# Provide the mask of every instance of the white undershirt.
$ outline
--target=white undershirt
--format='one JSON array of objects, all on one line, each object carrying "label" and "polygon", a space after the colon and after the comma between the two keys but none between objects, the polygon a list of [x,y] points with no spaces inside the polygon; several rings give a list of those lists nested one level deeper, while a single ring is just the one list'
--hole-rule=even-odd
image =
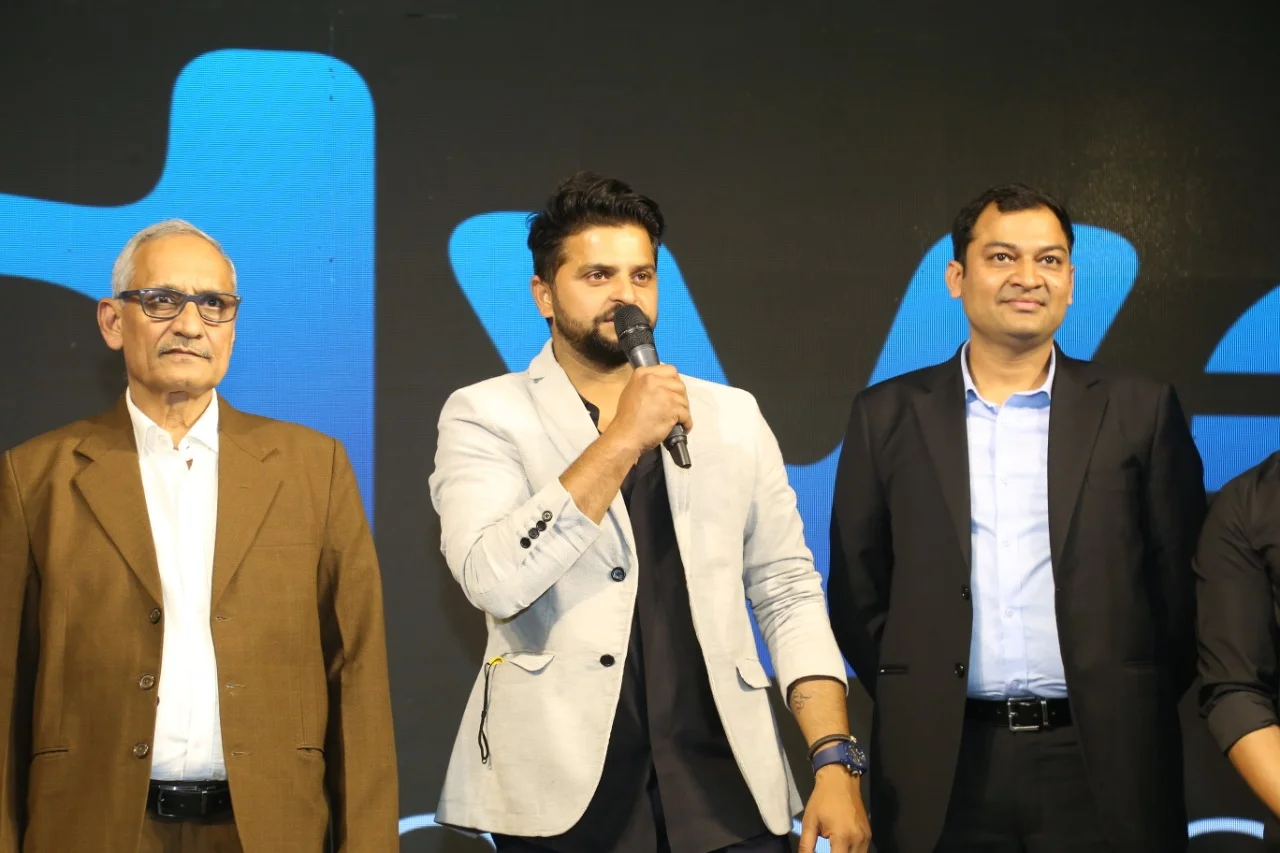
[{"label": "white undershirt", "polygon": [[152,779],[171,781],[226,779],[219,715],[217,669],[210,625],[212,575],[217,514],[218,474],[218,400],[215,392],[206,410],[175,449],[171,436],[140,411],[126,392],[126,402],[134,430],[145,497],[162,586],[163,604],[163,665],[157,688],[159,700],[152,752]]}]

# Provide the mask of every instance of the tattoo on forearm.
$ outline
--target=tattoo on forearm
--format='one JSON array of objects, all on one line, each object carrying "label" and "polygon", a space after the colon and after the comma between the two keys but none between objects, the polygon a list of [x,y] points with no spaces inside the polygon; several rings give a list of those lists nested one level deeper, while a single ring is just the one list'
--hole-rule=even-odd
[{"label": "tattoo on forearm", "polygon": [[790,704],[793,713],[798,713],[806,706],[807,702],[813,698],[813,696],[805,693],[798,689],[793,691]]}]

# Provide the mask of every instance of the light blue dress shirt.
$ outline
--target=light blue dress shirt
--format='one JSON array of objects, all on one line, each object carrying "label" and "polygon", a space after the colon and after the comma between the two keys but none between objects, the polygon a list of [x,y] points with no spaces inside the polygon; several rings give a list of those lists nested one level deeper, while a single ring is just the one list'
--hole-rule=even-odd
[{"label": "light blue dress shirt", "polygon": [[965,392],[971,502],[971,588],[974,617],[968,677],[968,697],[987,699],[1027,696],[1065,698],[1066,685],[1057,629],[1049,531],[1047,473],[1051,392],[1056,366],[1056,353],[1051,357],[1047,379],[1039,389],[1014,394],[1000,407],[979,395],[968,367],[969,345],[965,345],[961,360]]}]

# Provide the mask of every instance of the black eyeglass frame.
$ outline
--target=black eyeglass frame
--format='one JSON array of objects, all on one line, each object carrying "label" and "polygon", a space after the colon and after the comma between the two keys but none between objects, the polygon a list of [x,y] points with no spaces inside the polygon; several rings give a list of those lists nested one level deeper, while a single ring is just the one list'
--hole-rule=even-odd
[{"label": "black eyeglass frame", "polygon": [[[119,299],[136,298],[140,308],[148,318],[160,320],[172,320],[181,315],[188,303],[195,303],[199,316],[206,322],[218,324],[234,321],[238,316],[238,311],[243,298],[238,295],[224,292],[208,291],[190,294],[170,288],[155,287],[121,291],[113,297]],[[147,311],[144,296],[155,293],[171,294],[179,301],[176,312],[170,316],[157,316]],[[231,299],[233,308],[231,317],[223,319],[213,319],[205,315],[198,300],[211,296],[225,297]]]}]

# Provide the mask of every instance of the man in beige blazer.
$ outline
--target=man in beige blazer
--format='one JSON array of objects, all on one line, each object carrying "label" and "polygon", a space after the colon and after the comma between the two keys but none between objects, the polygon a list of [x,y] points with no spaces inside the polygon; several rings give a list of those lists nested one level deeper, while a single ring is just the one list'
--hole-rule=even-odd
[{"label": "man in beige blazer", "polygon": [[[584,173],[566,181],[531,223],[534,302],[551,327],[551,340],[527,369],[458,390],[443,407],[431,491],[442,525],[442,551],[468,599],[487,616],[488,644],[453,751],[436,820],[444,824],[492,833],[500,853],[683,853],[788,851],[791,818],[802,806],[785,760],[746,606],[749,599],[792,711],[816,756],[816,785],[805,810],[801,851],[813,851],[817,835],[830,837],[834,853],[866,851],[869,832],[857,785],[863,762],[852,758],[845,699],[845,668],[828,625],[823,594],[776,441],[752,397],[744,391],[679,376],[671,366],[631,368],[612,325],[619,306],[637,306],[651,322],[657,315],[656,253],[664,222],[656,204],[621,182]],[[678,467],[659,443],[677,422],[686,426],[692,468]]]},{"label": "man in beige blazer", "polygon": [[4,455],[0,485],[0,853],[171,853],[318,853],[327,849],[382,852],[398,850],[396,774],[379,569],[352,468],[340,443],[306,428],[237,412],[213,391],[228,367],[239,305],[233,265],[213,238],[176,219],[143,230],[126,244],[113,273],[113,296],[98,303],[98,324],[109,347],[124,352],[129,391],[114,409],[31,440]]}]

